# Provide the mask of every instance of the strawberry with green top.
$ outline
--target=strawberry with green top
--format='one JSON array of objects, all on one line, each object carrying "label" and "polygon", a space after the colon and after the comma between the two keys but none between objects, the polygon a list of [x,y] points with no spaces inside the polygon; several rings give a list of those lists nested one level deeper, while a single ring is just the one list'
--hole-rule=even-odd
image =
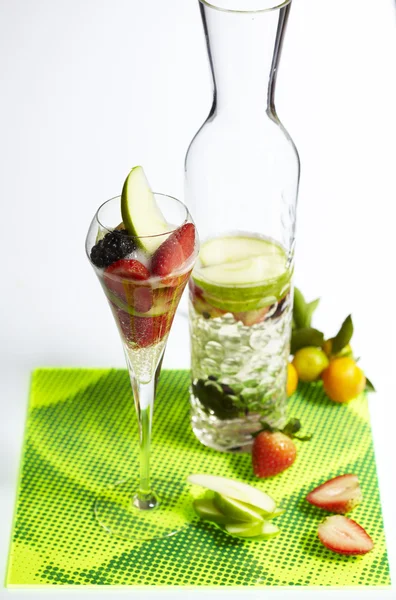
[{"label": "strawberry with green top", "polygon": [[254,474],[258,477],[265,478],[277,475],[290,467],[295,461],[297,454],[297,450],[293,440],[298,438],[301,442],[310,440],[312,436],[302,436],[296,435],[301,428],[301,422],[297,419],[291,419],[283,429],[276,429],[265,423],[260,431],[255,434],[252,450],[252,461]]}]

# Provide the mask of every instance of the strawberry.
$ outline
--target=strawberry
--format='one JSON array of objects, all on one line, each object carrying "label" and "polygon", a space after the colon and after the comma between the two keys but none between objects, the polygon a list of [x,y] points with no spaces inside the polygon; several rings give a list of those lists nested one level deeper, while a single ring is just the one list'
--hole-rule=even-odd
[{"label": "strawberry", "polygon": [[164,336],[168,334],[174,317],[174,313],[169,312],[162,315],[153,317],[133,317],[131,321],[131,329],[132,341],[141,348],[149,346],[160,341]]},{"label": "strawberry", "polygon": [[258,323],[263,322],[268,312],[270,307],[268,306],[257,310],[253,310],[244,312],[233,313],[234,318],[238,321],[240,321],[246,326],[251,326]]},{"label": "strawberry", "polygon": [[131,279],[141,281],[149,279],[150,273],[146,267],[142,263],[137,260],[133,259],[122,259],[115,262],[106,268],[105,273],[122,278]]},{"label": "strawberry", "polygon": [[307,495],[306,500],[315,506],[331,512],[344,514],[350,511],[362,501],[362,493],[357,476],[353,474],[346,474],[331,479],[327,481],[313,490]]},{"label": "strawberry", "polygon": [[363,528],[354,521],[344,516],[338,515],[333,515],[325,519],[318,527],[318,536],[323,545],[330,550],[334,552],[346,555],[360,555],[365,554],[371,550],[374,546],[373,541]]},{"label": "strawberry", "polygon": [[118,307],[112,304],[113,313],[118,324],[125,339],[141,348],[146,347],[158,342],[169,332],[174,316],[174,312],[169,312],[158,316],[148,317],[143,317],[131,315]]},{"label": "strawberry", "polygon": [[300,437],[295,435],[301,427],[301,422],[297,419],[291,419],[287,425],[281,430],[274,429],[266,423],[263,423],[263,429],[254,434],[255,438],[253,443],[252,452],[252,459],[253,469],[256,476],[262,478],[270,477],[278,474],[290,467],[295,461],[297,452],[295,444],[291,438],[296,438],[302,441],[310,440],[311,436]]},{"label": "strawberry", "polygon": [[193,253],[195,245],[195,226],[191,223],[186,223],[170,235],[155,252],[152,258],[151,267],[152,274],[163,278],[180,269],[187,260]]},{"label": "strawberry", "polygon": [[106,268],[104,274],[104,282],[107,288],[126,302],[129,291],[134,289],[134,282],[147,280],[150,276],[148,269],[139,261],[132,259],[122,259],[115,262]]}]

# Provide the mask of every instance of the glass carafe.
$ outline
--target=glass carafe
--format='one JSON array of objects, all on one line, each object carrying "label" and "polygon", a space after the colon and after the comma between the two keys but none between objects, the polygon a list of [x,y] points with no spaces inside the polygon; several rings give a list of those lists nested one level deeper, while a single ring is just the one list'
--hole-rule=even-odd
[{"label": "glass carafe", "polygon": [[291,6],[291,0],[276,6],[265,0],[200,0],[199,4],[213,79],[213,102],[208,118],[193,139],[187,152],[185,164],[185,197],[195,219],[202,243],[200,256],[190,283],[189,311],[192,355],[191,374],[192,429],[202,444],[224,451],[248,451],[252,442],[252,435],[264,420],[277,427],[285,422],[287,405],[286,384],[291,327],[292,282],[295,236],[295,220],[300,168],[296,146],[277,116],[274,99],[276,80],[283,40]]}]

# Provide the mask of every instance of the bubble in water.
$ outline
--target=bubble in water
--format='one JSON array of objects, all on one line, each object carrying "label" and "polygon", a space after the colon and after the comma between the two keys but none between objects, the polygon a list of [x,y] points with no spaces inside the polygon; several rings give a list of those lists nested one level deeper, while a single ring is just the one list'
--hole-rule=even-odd
[{"label": "bubble in water", "polygon": [[205,350],[208,357],[213,359],[216,360],[221,360],[224,356],[224,350],[222,345],[218,342],[211,340],[205,345]]},{"label": "bubble in water", "polygon": [[218,370],[218,366],[216,362],[212,359],[210,358],[206,358],[202,360],[201,365],[202,369],[206,372],[208,376],[217,372]]},{"label": "bubble in water", "polygon": [[258,330],[259,331],[254,331],[250,339],[250,346],[255,350],[261,350],[265,348],[269,340],[269,338],[267,332]]},{"label": "bubble in water", "polygon": [[240,370],[241,364],[241,360],[238,358],[226,358],[221,364],[220,369],[221,367],[221,372],[227,374],[236,374]]}]

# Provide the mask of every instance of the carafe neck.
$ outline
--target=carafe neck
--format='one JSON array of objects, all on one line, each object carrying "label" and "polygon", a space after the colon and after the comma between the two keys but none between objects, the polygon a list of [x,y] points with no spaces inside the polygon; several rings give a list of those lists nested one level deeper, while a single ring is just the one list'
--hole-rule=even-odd
[{"label": "carafe neck", "polygon": [[200,1],[200,8],[206,39],[214,86],[214,98],[211,115],[223,111],[251,114],[257,110],[266,111],[271,117],[276,118],[275,101],[275,85],[286,26],[291,6],[291,2],[280,8],[266,11],[250,12],[224,11]]}]

